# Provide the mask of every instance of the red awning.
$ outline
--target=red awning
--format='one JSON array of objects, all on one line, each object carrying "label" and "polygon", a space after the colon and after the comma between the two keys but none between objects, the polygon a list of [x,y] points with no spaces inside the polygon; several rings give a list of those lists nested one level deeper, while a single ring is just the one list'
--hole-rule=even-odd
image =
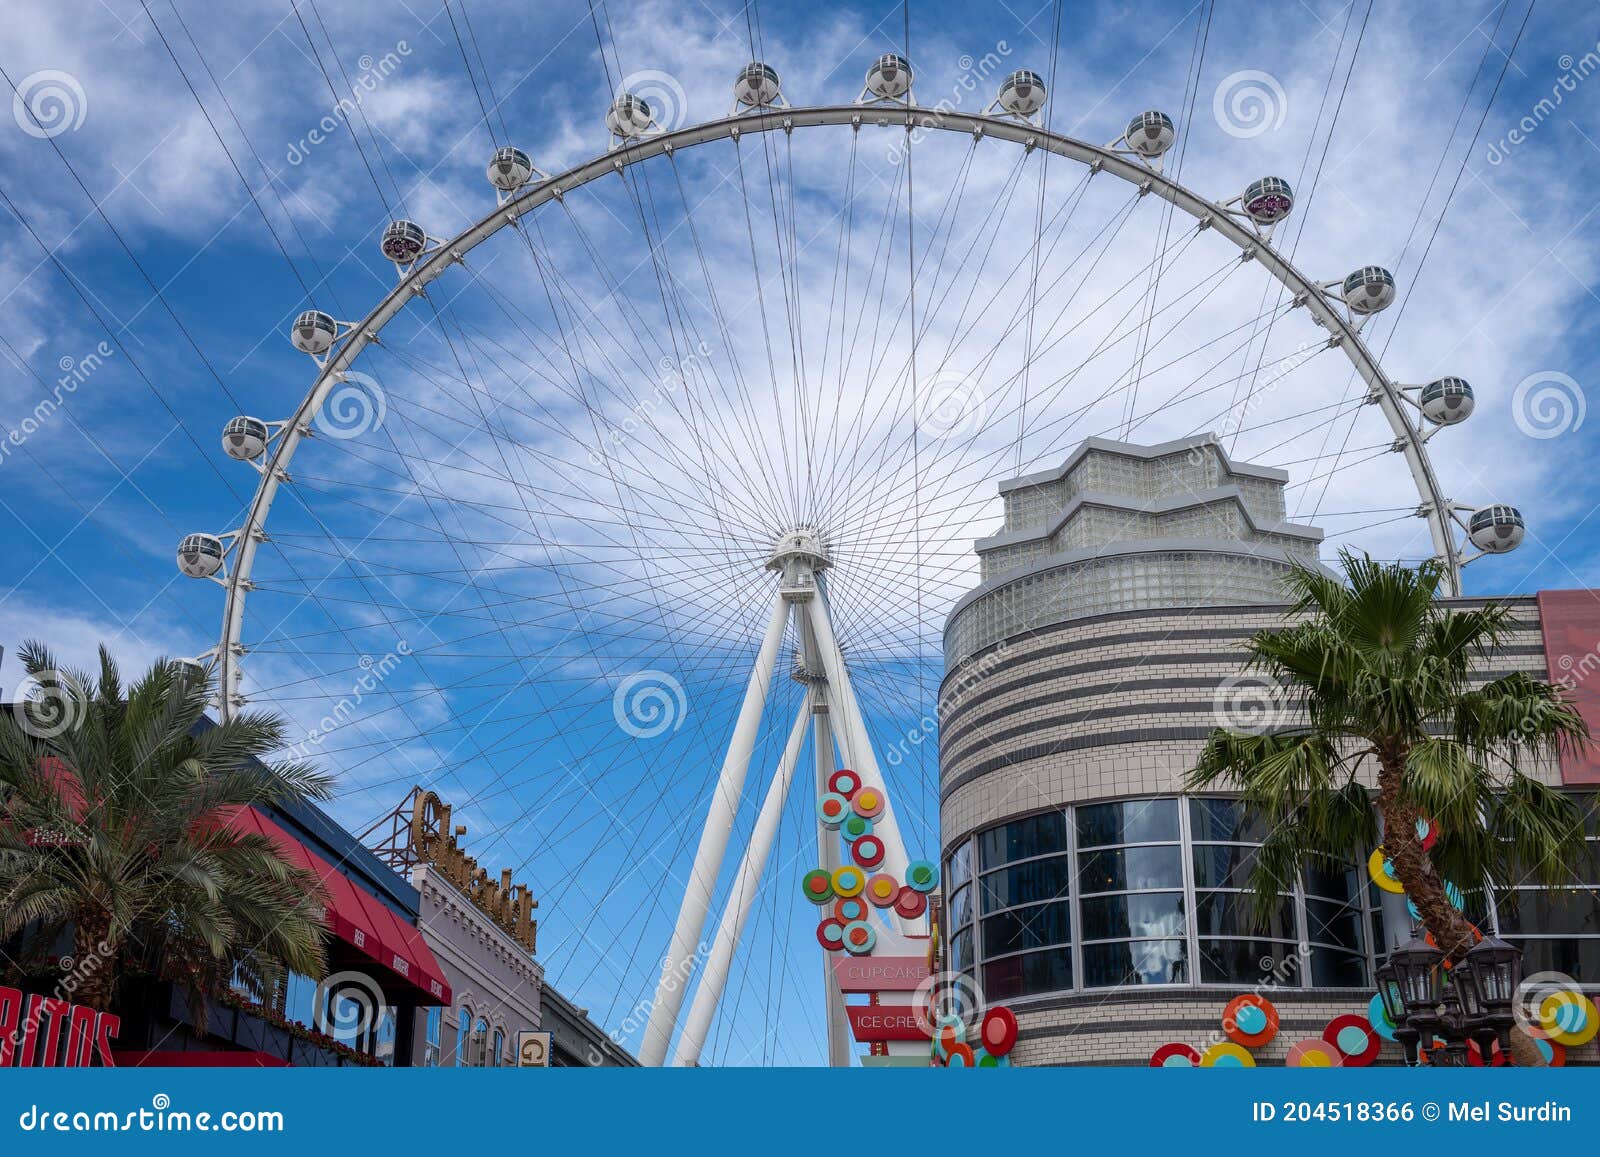
[{"label": "red awning", "polygon": [[325,921],[330,932],[382,969],[419,992],[421,1005],[451,1004],[452,991],[419,930],[303,844],[268,817],[251,807],[238,810],[227,823],[230,830],[241,833],[250,832],[265,835],[279,845],[288,860],[315,873],[329,897]]}]

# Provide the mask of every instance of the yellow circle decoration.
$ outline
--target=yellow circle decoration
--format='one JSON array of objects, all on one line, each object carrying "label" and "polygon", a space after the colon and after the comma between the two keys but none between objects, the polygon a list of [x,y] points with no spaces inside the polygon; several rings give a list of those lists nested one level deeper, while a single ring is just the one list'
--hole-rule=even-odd
[{"label": "yellow circle decoration", "polygon": [[1246,1048],[1232,1042],[1219,1042],[1211,1045],[1204,1050],[1199,1061],[1199,1067],[1255,1067],[1255,1058]]},{"label": "yellow circle decoration", "polygon": [[1378,887],[1393,894],[1402,894],[1405,888],[1391,873],[1389,861],[1383,849],[1379,848],[1373,852],[1368,861],[1369,876]]},{"label": "yellow circle decoration", "polygon": [[1600,1029],[1600,1016],[1593,1001],[1579,992],[1568,990],[1547,995],[1540,1004],[1539,1023],[1549,1040],[1566,1047],[1578,1047],[1591,1041]]},{"label": "yellow circle decoration", "polygon": [[1342,1067],[1343,1059],[1335,1046],[1323,1040],[1314,1038],[1301,1041],[1291,1047],[1285,1060],[1286,1067]]},{"label": "yellow circle decoration", "polygon": [[835,870],[832,879],[833,890],[838,896],[847,898],[859,895],[865,886],[865,876],[859,868],[851,865],[845,865]]}]

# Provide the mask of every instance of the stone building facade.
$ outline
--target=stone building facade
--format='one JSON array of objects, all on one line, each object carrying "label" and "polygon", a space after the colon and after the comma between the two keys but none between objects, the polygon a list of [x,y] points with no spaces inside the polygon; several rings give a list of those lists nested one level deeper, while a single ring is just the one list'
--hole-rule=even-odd
[{"label": "stone building facade", "polygon": [[[1161,1044],[1221,1042],[1222,1008],[1236,995],[1257,990],[1270,996],[1284,1021],[1276,1040],[1256,1052],[1259,1064],[1280,1064],[1292,1043],[1319,1035],[1334,1015],[1364,1014],[1374,992],[1372,970],[1409,926],[1402,901],[1371,886],[1361,848],[1342,869],[1308,872],[1272,920],[1261,926],[1247,913],[1249,864],[1261,835],[1227,797],[1183,797],[1182,780],[1216,725],[1246,727],[1274,706],[1269,689],[1243,671],[1246,640],[1285,617],[1280,577],[1294,558],[1315,566],[1320,532],[1284,520],[1282,472],[1231,462],[1213,440],[1203,438],[1146,448],[1091,439],[1058,471],[1003,483],[1006,529],[978,544],[985,581],[950,615],[945,634],[947,669],[939,701],[941,808],[950,967],[969,974],[987,999],[1010,1004],[1022,1026],[1013,1058],[1017,1064],[1145,1064]],[[1498,928],[1527,951],[1527,971],[1560,970],[1600,983],[1600,914],[1591,881],[1579,881],[1570,903],[1547,904],[1542,892],[1514,913],[1499,912]],[[1538,599],[1513,598],[1516,623],[1483,678],[1524,670],[1548,678]],[[1562,782],[1553,765],[1536,770],[1548,783]]]}]

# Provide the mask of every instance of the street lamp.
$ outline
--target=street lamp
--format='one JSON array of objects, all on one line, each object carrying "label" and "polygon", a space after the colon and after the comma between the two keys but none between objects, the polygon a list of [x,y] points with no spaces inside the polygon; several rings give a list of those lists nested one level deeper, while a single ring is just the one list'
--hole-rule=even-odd
[{"label": "street lamp", "polygon": [[1440,996],[1438,974],[1445,955],[1421,938],[1415,927],[1410,938],[1392,951],[1384,965],[1377,970],[1380,997],[1390,1020],[1395,1026],[1396,1039],[1402,1045],[1407,1065],[1418,1064],[1420,1046],[1425,1040],[1430,1042],[1444,1024],[1439,1010]]},{"label": "street lamp", "polygon": [[1470,966],[1468,979],[1477,1003],[1480,1007],[1485,1028],[1499,1040],[1502,1050],[1509,1056],[1511,1027],[1515,1020],[1513,1005],[1522,980],[1522,951],[1494,935],[1485,938],[1468,951],[1463,965]]},{"label": "street lamp", "polygon": [[1461,1017],[1461,1033],[1476,1042],[1485,1065],[1490,1064],[1494,1045],[1498,1036],[1496,1027],[1482,999],[1483,978],[1478,975],[1470,952],[1467,959],[1450,970]]}]

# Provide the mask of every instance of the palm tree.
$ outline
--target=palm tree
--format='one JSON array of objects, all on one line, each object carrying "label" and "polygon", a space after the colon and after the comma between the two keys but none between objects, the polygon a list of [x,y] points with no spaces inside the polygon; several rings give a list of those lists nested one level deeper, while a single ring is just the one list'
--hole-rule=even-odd
[{"label": "palm tree", "polygon": [[[1586,852],[1581,811],[1570,797],[1525,773],[1530,762],[1550,759],[1587,741],[1588,728],[1560,688],[1518,672],[1475,686],[1472,679],[1508,630],[1511,611],[1503,602],[1455,611],[1436,601],[1443,573],[1438,563],[1384,565],[1346,551],[1340,557],[1348,582],[1300,565],[1285,580],[1295,603],[1283,629],[1259,631],[1248,644],[1249,668],[1282,689],[1282,726],[1257,735],[1219,727],[1213,732],[1187,781],[1191,789],[1235,788],[1268,826],[1252,879],[1259,911],[1265,913],[1308,861],[1346,862],[1354,850],[1378,844],[1374,800],[1385,855],[1439,949],[1455,964],[1479,938],[1476,930],[1447,894],[1447,879],[1471,888],[1486,880],[1536,879],[1549,887],[1571,882],[1573,867]],[[1427,819],[1439,834],[1432,849],[1425,847],[1417,821]]]},{"label": "palm tree", "polygon": [[18,653],[42,694],[0,717],[0,941],[20,935],[31,955],[47,953],[71,929],[77,973],[73,999],[103,1011],[113,1006],[125,960],[165,963],[203,992],[239,974],[269,985],[289,969],[318,979],[326,972],[322,889],[314,874],[290,863],[270,839],[231,830],[229,818],[245,807],[327,797],[330,780],[305,764],[261,759],[284,744],[285,724],[268,714],[245,712],[211,727],[204,718],[213,687],[189,664],[161,660],[125,691],[111,655],[101,647],[99,676],[61,672],[45,647],[30,641]]}]

